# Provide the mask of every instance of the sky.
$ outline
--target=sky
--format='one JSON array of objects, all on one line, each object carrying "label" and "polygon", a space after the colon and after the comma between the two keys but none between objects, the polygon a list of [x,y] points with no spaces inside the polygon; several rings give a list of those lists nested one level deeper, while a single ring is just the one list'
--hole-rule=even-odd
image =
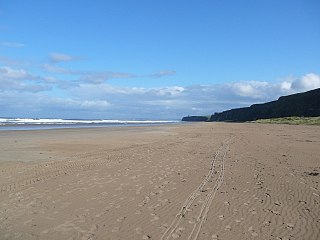
[{"label": "sky", "polygon": [[60,118],[109,119],[179,119],[187,115],[208,115],[228,109],[274,100],[280,96],[320,88],[320,0],[314,0],[223,0],[164,0],[160,1],[140,0],[97,0],[93,1],[83,0],[45,0],[0,0],[0,117]]}]

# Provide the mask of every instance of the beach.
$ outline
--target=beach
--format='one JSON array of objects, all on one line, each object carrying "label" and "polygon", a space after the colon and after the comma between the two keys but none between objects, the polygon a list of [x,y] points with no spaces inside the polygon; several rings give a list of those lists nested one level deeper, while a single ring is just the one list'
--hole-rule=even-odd
[{"label": "beach", "polygon": [[48,240],[63,239],[182,239],[276,239],[280,240],[299,239],[320,239],[320,126],[309,126],[275,125],[251,123],[197,123],[169,125],[71,129],[15,131],[0,131],[0,239],[44,239]]}]

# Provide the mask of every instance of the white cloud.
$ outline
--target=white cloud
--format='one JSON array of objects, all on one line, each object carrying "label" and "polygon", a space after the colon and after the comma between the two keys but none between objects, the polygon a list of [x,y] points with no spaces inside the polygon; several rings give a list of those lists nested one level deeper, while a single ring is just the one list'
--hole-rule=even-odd
[{"label": "white cloud", "polygon": [[46,83],[50,78],[52,81],[52,78],[48,77],[43,78],[29,73],[23,69],[15,69],[7,66],[3,66],[1,67],[0,68],[0,92],[6,91],[23,92],[23,91],[32,92],[46,91],[51,89],[51,86],[47,85]]},{"label": "white cloud", "polygon": [[32,78],[32,75],[28,74],[25,70],[21,69],[15,69],[5,66],[4,67],[0,67],[0,78],[4,78],[19,79],[27,79]]},{"label": "white cloud", "polygon": [[55,62],[53,63],[66,62],[72,61],[79,60],[79,58],[74,56],[69,55],[61,53],[50,53],[49,55],[50,61]]},{"label": "white cloud", "polygon": [[59,66],[52,64],[43,64],[43,70],[46,70],[44,71],[52,73],[67,74],[75,74],[75,72]]},{"label": "white cloud", "polygon": [[16,42],[6,42],[2,41],[1,43],[0,41],[0,45],[4,47],[13,48],[20,48],[25,46],[25,44]]},{"label": "white cloud", "polygon": [[296,79],[291,83],[291,88],[294,90],[303,91],[312,90],[310,89],[320,88],[320,76],[316,74],[312,73],[310,73],[305,75],[300,78]]},{"label": "white cloud", "polygon": [[[245,81],[212,85],[172,86],[152,88],[132,87],[121,87],[100,82],[80,81],[70,82],[66,80],[62,81],[52,76],[35,76],[22,69],[15,69],[8,67],[0,67],[0,105],[4,112],[16,111],[22,113],[26,112],[25,105],[28,104],[28,114],[42,113],[44,117],[95,118],[139,118],[143,117],[150,118],[179,118],[185,115],[206,115],[232,108],[248,106],[255,103],[260,103],[277,99],[280,96],[313,89],[319,87],[320,81],[320,76],[313,73],[296,78],[285,79],[274,83],[255,81]],[[60,98],[55,97],[55,92],[43,93],[55,87],[60,89],[63,93]],[[28,101],[23,100],[23,96],[28,97]]]},{"label": "white cloud", "polygon": [[103,108],[101,109],[108,107],[112,105],[108,102],[104,100],[90,101],[86,100],[82,102],[81,101],[80,106],[81,106],[85,108],[88,108],[89,109],[93,107],[94,108]]},{"label": "white cloud", "polygon": [[166,87],[154,90],[155,94],[161,96],[177,96],[182,94],[185,90],[185,88],[183,87],[176,86],[172,87]]},{"label": "white cloud", "polygon": [[[291,85],[294,79],[290,82],[286,79],[285,81],[273,83],[254,81],[243,81],[239,82],[205,86],[200,85],[183,87],[179,86],[156,88],[139,88],[119,87],[106,84],[81,84],[71,90],[72,95],[78,98],[82,98],[98,100],[109,99],[114,106],[119,107],[119,111],[124,109],[134,115],[136,109],[144,111],[151,115],[156,116],[158,112],[165,112],[171,116],[177,117],[186,114],[210,114],[218,111],[222,111],[231,108],[248,106],[255,103],[260,103],[274,100],[281,96],[303,91],[307,89],[293,89]],[[304,79],[309,75],[305,75],[298,79]],[[310,90],[313,86],[309,86]]]},{"label": "white cloud", "polygon": [[54,77],[50,76],[45,76],[42,78],[44,82],[51,83],[57,83],[60,81]]},{"label": "white cloud", "polygon": [[145,75],[148,77],[158,78],[166,76],[171,76],[176,74],[176,71],[172,70],[162,70],[160,71],[159,71],[155,73],[149,74],[151,75]]},{"label": "white cloud", "polygon": [[80,77],[80,81],[83,82],[89,83],[98,84],[102,83],[110,79],[124,79],[135,78],[136,76],[136,75],[128,73],[115,72],[101,71],[102,72],[96,71],[92,71],[88,72],[84,72],[82,73],[82,77]]},{"label": "white cloud", "polygon": [[48,101],[49,104],[61,104],[65,107],[64,108],[76,110],[100,110],[107,110],[105,109],[111,106],[111,105],[108,101],[104,100],[86,100],[69,98],[63,99],[65,98],[54,98]]},{"label": "white cloud", "polygon": [[289,81],[284,81],[280,83],[280,90],[286,92],[287,90],[287,92],[291,90],[291,85],[293,84]]},{"label": "white cloud", "polygon": [[[282,81],[274,83],[253,81],[244,81],[232,83],[227,83],[226,86],[230,89],[224,89],[222,90],[225,94],[229,92],[229,97],[232,91],[236,96],[251,99],[256,99],[256,101],[266,101],[273,100],[277,98],[282,95],[286,95],[310,90],[317,88],[320,88],[320,76],[314,73],[310,73],[297,78],[287,78]],[[222,84],[220,87],[225,88]]]},{"label": "white cloud", "polygon": [[244,81],[243,83],[239,83],[231,84],[231,85],[235,91],[238,95],[246,97],[250,96],[254,96],[255,94],[255,90],[251,83],[249,82],[245,83]]}]

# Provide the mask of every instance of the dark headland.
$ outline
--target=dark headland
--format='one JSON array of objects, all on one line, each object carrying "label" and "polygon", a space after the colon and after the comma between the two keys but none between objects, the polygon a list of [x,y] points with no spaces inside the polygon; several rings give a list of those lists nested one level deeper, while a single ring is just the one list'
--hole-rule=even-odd
[{"label": "dark headland", "polygon": [[212,122],[216,121],[239,122],[254,121],[260,119],[281,118],[294,116],[301,117],[315,117],[320,116],[320,88],[313,90],[281,97],[277,100],[261,104],[254,104],[249,107],[239,108],[229,110],[218,113],[212,114],[209,118],[205,116],[193,116],[183,117],[182,121],[207,121]]}]

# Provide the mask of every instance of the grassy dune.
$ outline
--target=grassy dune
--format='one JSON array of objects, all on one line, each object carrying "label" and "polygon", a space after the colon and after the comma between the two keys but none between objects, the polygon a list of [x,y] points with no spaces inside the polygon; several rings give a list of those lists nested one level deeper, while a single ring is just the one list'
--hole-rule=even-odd
[{"label": "grassy dune", "polygon": [[279,124],[283,124],[302,125],[320,125],[320,117],[287,117],[283,118],[279,118],[265,119],[260,119],[252,122],[260,123]]}]

